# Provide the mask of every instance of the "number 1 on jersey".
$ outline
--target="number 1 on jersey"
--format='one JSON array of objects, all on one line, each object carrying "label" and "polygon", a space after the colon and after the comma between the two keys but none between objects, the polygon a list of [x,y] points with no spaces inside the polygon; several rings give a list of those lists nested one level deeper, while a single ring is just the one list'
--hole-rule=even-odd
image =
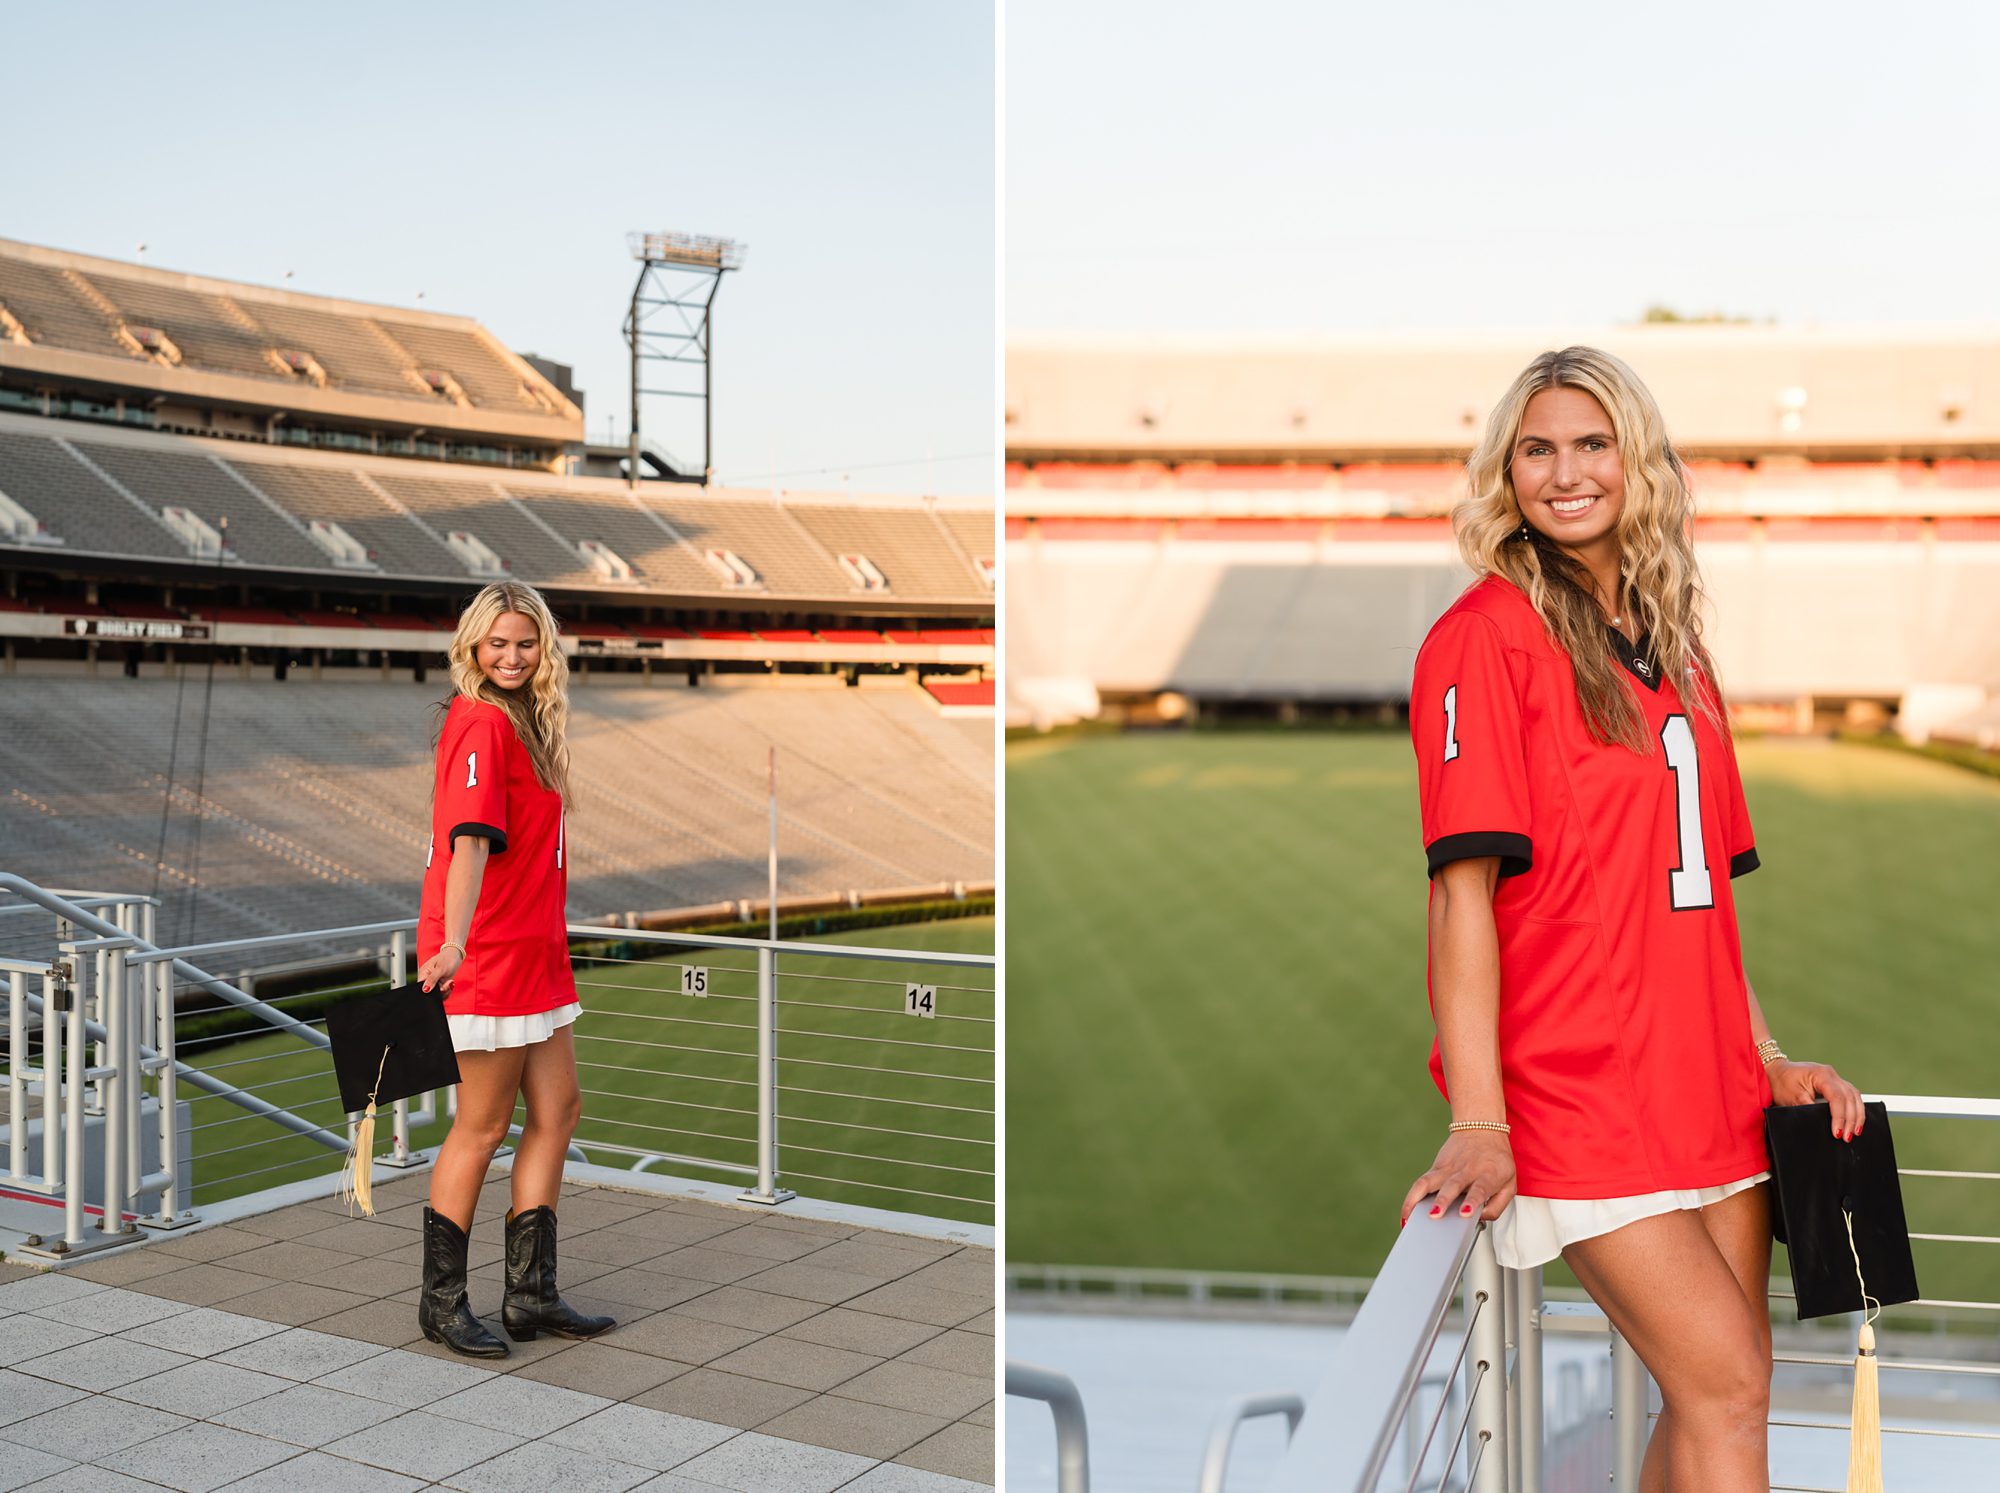
[{"label": "number 1 on jersey", "polygon": [[468,775],[465,787],[470,788],[477,786],[476,769],[477,751],[468,754]]},{"label": "number 1 on jersey", "polygon": [[1714,907],[1711,873],[1707,864],[1702,828],[1698,753],[1694,734],[1686,715],[1672,714],[1665,722],[1660,733],[1666,760],[1675,777],[1679,859],[1679,865],[1670,871],[1670,904],[1674,911]]},{"label": "number 1 on jersey", "polygon": [[1443,760],[1447,762],[1454,760],[1459,754],[1459,746],[1455,738],[1456,684],[1447,689],[1444,695],[1444,706],[1447,719],[1446,742]]}]

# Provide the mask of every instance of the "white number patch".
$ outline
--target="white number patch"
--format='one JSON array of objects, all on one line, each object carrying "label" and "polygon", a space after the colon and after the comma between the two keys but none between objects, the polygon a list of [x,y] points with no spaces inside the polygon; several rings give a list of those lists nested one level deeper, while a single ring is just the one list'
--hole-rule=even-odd
[{"label": "white number patch", "polygon": [[1456,698],[1456,684],[1446,690],[1443,703],[1447,719],[1446,742],[1443,760],[1447,762],[1454,760],[1459,756],[1459,745],[1455,738]]},{"label": "white number patch", "polygon": [[477,751],[468,754],[468,775],[465,787],[470,788],[477,786],[476,767]]},{"label": "white number patch", "polygon": [[708,992],[709,969],[705,967],[691,966],[682,966],[682,994],[705,998]]},{"label": "white number patch", "polygon": [[907,983],[905,1013],[927,1019],[934,1019],[936,1014],[936,985]]},{"label": "white number patch", "polygon": [[1694,734],[1686,715],[1672,714],[1665,722],[1660,733],[1666,760],[1675,777],[1678,843],[1678,865],[1670,871],[1670,904],[1674,911],[1714,907],[1711,873],[1706,861],[1702,827],[1698,753]]}]

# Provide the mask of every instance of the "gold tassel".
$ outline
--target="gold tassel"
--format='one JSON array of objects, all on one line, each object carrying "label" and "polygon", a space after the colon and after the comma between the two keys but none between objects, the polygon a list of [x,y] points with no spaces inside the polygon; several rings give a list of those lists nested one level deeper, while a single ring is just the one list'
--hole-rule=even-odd
[{"label": "gold tassel", "polygon": [[343,1202],[351,1205],[358,1204],[363,1215],[372,1216],[372,1150],[374,1142],[376,1110],[375,1093],[379,1091],[381,1076],[390,1048],[385,1047],[375,1084],[362,1117],[357,1126],[356,1138],[345,1159],[339,1196]]},{"label": "gold tassel", "polygon": [[[1864,1320],[1859,1329],[1850,1425],[1850,1454],[1847,1484],[1848,1493],[1883,1493],[1877,1359],[1875,1337],[1866,1305],[1874,1299],[1867,1295],[1863,1281]],[[1853,1241],[1851,1215],[1842,1209],[1859,1279],[1861,1266]],[[1874,1315],[1879,1316],[1881,1308],[1877,1302]]]}]

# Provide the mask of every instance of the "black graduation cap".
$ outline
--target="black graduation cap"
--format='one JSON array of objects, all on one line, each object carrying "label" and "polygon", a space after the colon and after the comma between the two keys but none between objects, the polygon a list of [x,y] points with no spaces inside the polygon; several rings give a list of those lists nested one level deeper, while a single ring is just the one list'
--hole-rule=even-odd
[{"label": "black graduation cap", "polygon": [[1773,1234],[1789,1248],[1798,1320],[1865,1309],[1862,1290],[1878,1307],[1916,1300],[1919,1295],[1886,1107],[1882,1102],[1866,1102],[1862,1129],[1849,1141],[1833,1135],[1829,1105],[1768,1106],[1763,1115],[1774,1183]]},{"label": "black graduation cap", "polygon": [[353,996],[328,1009],[327,1027],[343,1108],[356,1113],[414,1095],[459,1083],[460,1075],[444,1009],[437,996],[413,985]]}]

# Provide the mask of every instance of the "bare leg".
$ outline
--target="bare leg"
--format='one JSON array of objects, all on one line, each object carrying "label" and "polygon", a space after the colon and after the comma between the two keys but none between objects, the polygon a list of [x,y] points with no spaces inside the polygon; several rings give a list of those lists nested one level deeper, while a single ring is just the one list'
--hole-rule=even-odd
[{"label": "bare leg", "polygon": [[567,1149],[580,1118],[580,1097],[571,1026],[559,1027],[546,1041],[528,1046],[520,1085],[527,1103],[524,1127],[512,1168],[512,1207],[516,1215],[544,1205],[557,1210]]},{"label": "bare leg", "polygon": [[465,1051],[457,1054],[461,1078],[458,1088],[458,1111],[431,1171],[430,1207],[470,1234],[478,1196],[493,1155],[506,1136],[521,1083],[524,1048],[503,1048],[491,1052]]},{"label": "bare leg", "polygon": [[[1771,1249],[1768,1182],[1759,1184],[1698,1212],[1736,1279],[1758,1323],[1768,1382],[1771,1335],[1769,1312],[1769,1276]],[[1666,1493],[1665,1450],[1673,1436],[1671,1407],[1662,1408],[1641,1468],[1640,1493]]]},{"label": "bare leg", "polygon": [[[1659,1382],[1666,1407],[1647,1460],[1660,1459],[1659,1488],[1683,1493],[1768,1493],[1769,1343],[1737,1275],[1698,1210],[1684,1210],[1646,1219],[1564,1249],[1563,1258]],[[1727,1209],[1719,1222],[1731,1239],[1740,1239],[1753,1204]]]}]

